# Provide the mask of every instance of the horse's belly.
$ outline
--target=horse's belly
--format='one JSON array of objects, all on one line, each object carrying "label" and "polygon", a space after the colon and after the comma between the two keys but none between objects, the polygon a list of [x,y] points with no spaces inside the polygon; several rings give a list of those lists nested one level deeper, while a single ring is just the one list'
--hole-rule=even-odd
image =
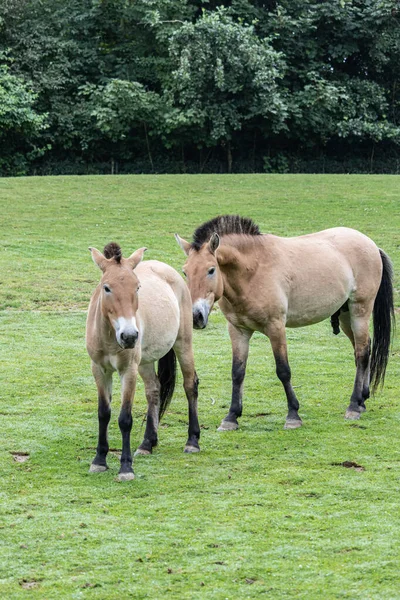
[{"label": "horse's belly", "polygon": [[286,321],[286,326],[295,328],[314,324],[327,319],[344,305],[350,294],[344,291],[340,293],[337,292],[330,297],[305,297],[302,302],[297,299],[288,306]]},{"label": "horse's belly", "polygon": [[292,314],[288,314],[286,322],[286,327],[293,328],[311,325],[322,321],[328,318],[334,314],[344,303],[344,302],[338,304],[332,305],[332,309],[323,311],[317,309],[313,310],[311,308],[300,315]]},{"label": "horse's belly", "polygon": [[287,296],[286,323],[287,327],[298,327],[310,325],[326,319],[335,313],[346,302],[356,286],[353,271],[348,261],[344,259],[342,255],[334,249],[329,248],[325,250],[323,262],[318,262],[315,266],[310,260],[304,264],[302,269],[293,275],[291,285]]}]

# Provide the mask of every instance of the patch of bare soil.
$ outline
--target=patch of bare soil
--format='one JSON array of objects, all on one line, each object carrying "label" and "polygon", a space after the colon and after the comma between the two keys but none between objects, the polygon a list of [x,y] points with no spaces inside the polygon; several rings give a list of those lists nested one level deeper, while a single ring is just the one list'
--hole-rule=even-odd
[{"label": "patch of bare soil", "polygon": [[341,466],[347,468],[352,468],[357,471],[365,471],[365,467],[362,466],[355,462],[351,461],[343,461],[345,462],[337,463],[332,463],[334,467],[335,466]]},{"label": "patch of bare soil", "polygon": [[29,453],[27,452],[10,452],[11,456],[12,455],[15,462],[22,463],[26,462],[30,457]]},{"label": "patch of bare soil", "polygon": [[25,579],[25,578],[19,581],[19,585],[24,589],[33,589],[39,587],[40,583],[40,581],[35,579]]}]

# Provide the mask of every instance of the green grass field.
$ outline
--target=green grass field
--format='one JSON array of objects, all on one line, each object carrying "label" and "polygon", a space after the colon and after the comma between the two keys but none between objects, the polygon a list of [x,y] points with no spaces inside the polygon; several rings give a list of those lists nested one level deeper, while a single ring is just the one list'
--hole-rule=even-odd
[{"label": "green grass field", "polygon": [[[92,262],[87,246],[102,248],[111,239],[120,243],[126,256],[141,245],[149,248],[146,258],[163,260],[180,270],[185,258],[173,238],[174,231],[189,239],[196,226],[219,213],[237,213],[254,218],[264,232],[292,236],[342,224],[356,228],[371,236],[393,259],[397,287],[400,280],[400,177],[388,176],[204,175],[192,176],[63,177],[55,178],[0,179],[0,411],[1,417],[0,598],[187,599],[303,598],[308,599],[400,599],[400,400],[399,395],[400,345],[394,342],[384,389],[368,402],[368,410],[357,423],[344,421],[354,375],[353,351],[344,335],[333,336],[329,322],[288,332],[289,356],[304,425],[300,430],[283,431],[287,402],[275,372],[268,340],[258,334],[253,337],[245,385],[244,411],[238,432],[216,432],[230,400],[230,345],[224,317],[215,309],[208,328],[194,333],[196,366],[200,379],[199,414],[202,427],[201,454],[183,455],[187,427],[186,406],[181,381],[160,429],[159,444],[153,455],[135,460],[135,481],[122,483],[116,481],[121,440],[117,423],[119,384],[115,381],[114,410],[110,427],[110,471],[90,476],[88,470],[97,440],[97,399],[84,342],[85,312],[100,273]],[[133,449],[141,442],[146,403],[141,382],[134,403]],[[359,468],[344,468],[345,460],[358,464]]]}]

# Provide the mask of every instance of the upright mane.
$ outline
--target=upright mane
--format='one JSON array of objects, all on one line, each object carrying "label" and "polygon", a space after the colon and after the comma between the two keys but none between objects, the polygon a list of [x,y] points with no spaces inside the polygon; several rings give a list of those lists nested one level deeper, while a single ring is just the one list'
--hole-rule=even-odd
[{"label": "upright mane", "polygon": [[240,217],[239,215],[221,215],[204,223],[195,230],[193,237],[192,248],[199,251],[203,244],[209,240],[213,233],[216,233],[221,236],[232,234],[241,234],[254,236],[261,235],[258,225],[253,220],[249,218]]},{"label": "upright mane", "polygon": [[118,244],[114,242],[111,242],[105,246],[103,252],[105,258],[109,259],[114,258],[117,263],[120,264],[122,256],[122,252],[121,248]]}]

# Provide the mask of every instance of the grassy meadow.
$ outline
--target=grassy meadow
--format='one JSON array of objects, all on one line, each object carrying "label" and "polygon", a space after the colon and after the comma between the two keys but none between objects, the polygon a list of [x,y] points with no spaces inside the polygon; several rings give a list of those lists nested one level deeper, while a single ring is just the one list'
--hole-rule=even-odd
[{"label": "grassy meadow", "polygon": [[[86,308],[100,274],[91,259],[87,246],[101,248],[111,240],[119,242],[126,256],[140,246],[148,246],[147,259],[160,259],[180,270],[185,258],[173,237],[174,231],[187,239],[201,222],[224,212],[253,217],[263,231],[289,237],[339,225],[355,227],[373,238],[392,258],[395,271],[396,303],[399,307],[400,255],[400,176],[206,175],[198,176],[133,176],[0,179],[0,473],[0,598],[37,598],[225,600],[253,598],[350,599],[400,599],[400,396],[400,344],[395,338],[384,389],[368,402],[368,410],[357,423],[344,421],[354,376],[352,349],[345,335],[333,336],[329,322],[288,332],[289,357],[304,427],[284,432],[286,397],[277,379],[268,340],[257,333],[253,336],[245,385],[244,410],[238,432],[216,432],[230,402],[230,344],[224,317],[216,308],[205,331],[194,331],[196,366],[200,381],[201,454],[184,455],[187,428],[186,403],[180,377],[173,401],[160,426],[159,445],[152,456],[135,459],[135,481],[120,483],[116,479],[121,438],[118,427],[119,383],[115,377],[110,439],[109,472],[95,475],[87,473],[97,443],[97,398],[84,341]],[[133,450],[143,438],[146,403],[141,381],[134,401]]]}]

